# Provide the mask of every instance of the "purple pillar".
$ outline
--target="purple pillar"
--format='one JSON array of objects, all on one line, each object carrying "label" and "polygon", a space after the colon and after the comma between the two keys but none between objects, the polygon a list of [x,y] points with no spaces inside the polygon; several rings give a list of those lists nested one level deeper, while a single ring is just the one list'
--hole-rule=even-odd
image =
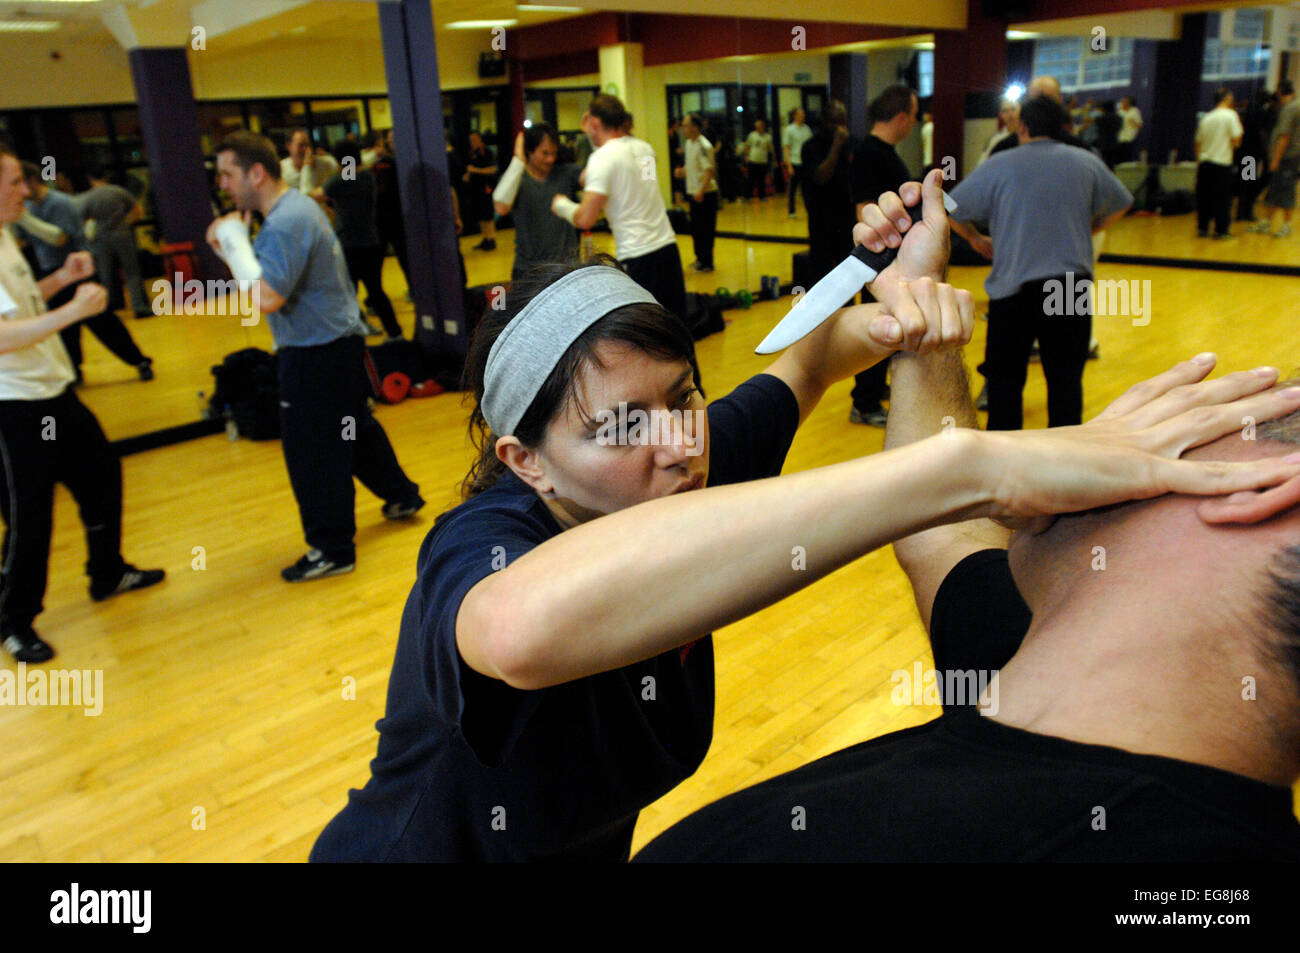
[{"label": "purple pillar", "polygon": [[379,3],[379,15],[410,268],[411,291],[417,314],[416,339],[426,350],[463,357],[467,353],[469,334],[466,326],[446,150],[432,10],[428,0],[403,0]]},{"label": "purple pillar", "polygon": [[213,217],[209,196],[209,188],[200,141],[200,129],[193,95],[186,48],[135,48],[128,53],[138,105],[142,137],[148,159],[150,178],[162,240],[169,243],[193,242],[204,277],[223,277],[229,272],[208,246],[205,238],[206,230]]}]

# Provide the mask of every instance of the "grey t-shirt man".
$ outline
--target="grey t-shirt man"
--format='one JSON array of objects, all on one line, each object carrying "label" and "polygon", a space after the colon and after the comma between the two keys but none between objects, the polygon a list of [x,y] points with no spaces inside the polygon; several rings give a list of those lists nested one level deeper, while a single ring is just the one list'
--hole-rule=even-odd
[{"label": "grey t-shirt man", "polygon": [[267,215],[253,245],[254,252],[263,270],[262,279],[286,301],[279,311],[265,315],[277,348],[319,346],[350,335],[365,336],[367,332],[340,243],[323,212],[315,201],[298,191],[290,190],[280,197]]},{"label": "grey t-shirt man", "polygon": [[92,188],[79,198],[84,219],[96,221],[96,235],[112,231],[129,230],[124,221],[137,203],[136,198],[127,190],[119,186],[111,184],[106,184]]},{"label": "grey t-shirt man", "polygon": [[1284,135],[1289,137],[1287,148],[1282,157],[1284,161],[1290,161],[1300,157],[1300,98],[1296,98],[1286,105],[1281,111],[1272,133],[1270,143],[1270,154],[1275,146],[1279,136]]},{"label": "grey t-shirt man", "polygon": [[[51,188],[40,201],[29,201],[28,207],[33,216],[59,229],[68,239],[63,245],[52,245],[23,229],[25,237],[29,240],[42,273],[47,274],[61,267],[69,254],[86,249],[82,226],[82,216],[75,199],[64,193]],[[21,220],[16,226],[22,230]]]},{"label": "grey t-shirt man", "polygon": [[1013,297],[1028,282],[1074,273],[1080,280],[1093,274],[1092,223],[1131,205],[1133,196],[1092,152],[1052,139],[1032,140],[1006,152],[992,155],[951,192],[958,207],[952,216],[959,221],[988,221],[994,249],[993,268],[984,285],[991,300]]},{"label": "grey t-shirt man", "polygon": [[564,261],[575,256],[579,245],[577,232],[572,225],[552,213],[551,203],[555,195],[562,194],[571,199],[576,199],[581,168],[576,164],[557,164],[552,167],[546,180],[542,181],[525,172],[511,213],[515,224],[515,258],[512,275],[516,278],[533,266],[547,262]]}]

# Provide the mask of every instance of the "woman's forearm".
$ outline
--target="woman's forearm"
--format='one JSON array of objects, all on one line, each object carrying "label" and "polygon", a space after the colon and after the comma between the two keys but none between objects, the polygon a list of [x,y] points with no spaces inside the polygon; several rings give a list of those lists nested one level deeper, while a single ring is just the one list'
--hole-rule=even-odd
[{"label": "woman's forearm", "polygon": [[661,653],[756,612],[892,540],[941,523],[963,519],[989,502],[966,463],[976,447],[976,434],[961,433],[798,474],[670,496],[610,514],[563,532],[476,586],[463,603],[457,628],[464,655],[462,628],[480,644],[492,645],[490,672],[519,688],[539,688],[614,669]]}]

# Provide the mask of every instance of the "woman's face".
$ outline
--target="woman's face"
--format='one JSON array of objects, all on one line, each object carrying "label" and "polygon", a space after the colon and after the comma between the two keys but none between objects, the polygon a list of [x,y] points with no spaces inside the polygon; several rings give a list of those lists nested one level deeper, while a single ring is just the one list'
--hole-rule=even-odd
[{"label": "woman's face", "polygon": [[705,486],[709,465],[708,427],[704,401],[698,390],[690,364],[685,360],[665,362],[619,342],[603,342],[596,351],[604,367],[587,366],[575,384],[574,397],[550,424],[546,440],[536,453],[540,479],[531,481],[561,523],[567,527],[650,500]]}]

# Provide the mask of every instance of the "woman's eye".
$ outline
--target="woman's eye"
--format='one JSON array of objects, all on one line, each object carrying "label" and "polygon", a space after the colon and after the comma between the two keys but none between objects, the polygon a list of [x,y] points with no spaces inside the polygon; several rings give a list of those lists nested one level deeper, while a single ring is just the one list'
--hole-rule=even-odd
[{"label": "woman's eye", "polygon": [[682,405],[686,405],[690,403],[697,392],[698,392],[696,388],[689,388],[680,396],[679,403]]}]

